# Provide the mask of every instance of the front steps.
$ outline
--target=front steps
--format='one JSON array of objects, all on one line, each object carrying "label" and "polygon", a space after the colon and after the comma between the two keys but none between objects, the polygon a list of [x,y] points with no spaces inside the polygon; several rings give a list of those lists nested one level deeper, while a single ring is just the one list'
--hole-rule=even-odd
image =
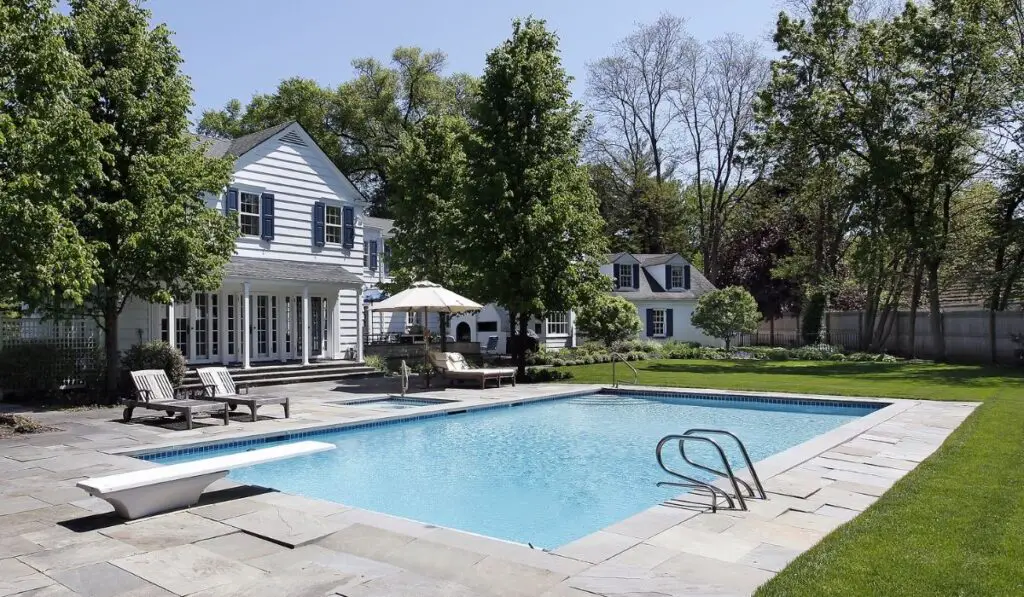
[{"label": "front steps", "polygon": [[[235,365],[228,367],[231,375],[236,384],[252,387],[318,382],[380,376],[382,373],[361,363],[350,361],[321,361],[304,366],[299,362],[294,362],[267,364],[255,364],[247,370]],[[216,364],[209,365],[190,365],[182,385],[186,388],[194,388],[198,389],[202,387],[196,369],[207,366],[221,366]]]}]

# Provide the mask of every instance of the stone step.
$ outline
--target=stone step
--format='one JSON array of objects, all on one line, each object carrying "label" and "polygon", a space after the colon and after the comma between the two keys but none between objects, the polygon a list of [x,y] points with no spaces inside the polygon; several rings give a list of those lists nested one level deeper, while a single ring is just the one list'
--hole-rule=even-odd
[{"label": "stone step", "polygon": [[[253,378],[244,378],[238,374],[232,373],[233,379],[238,383],[243,383],[250,387],[272,386],[302,383],[308,383],[383,376],[383,373],[370,367],[360,366],[353,366],[338,370],[298,370],[287,374],[263,375]],[[182,386],[189,389],[196,389],[201,388],[198,378],[191,379],[186,378]]]}]

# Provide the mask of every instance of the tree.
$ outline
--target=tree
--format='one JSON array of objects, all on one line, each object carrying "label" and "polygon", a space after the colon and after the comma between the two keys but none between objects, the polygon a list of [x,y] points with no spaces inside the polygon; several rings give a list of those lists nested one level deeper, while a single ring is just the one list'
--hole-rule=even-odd
[{"label": "tree", "polygon": [[165,25],[149,28],[150,13],[131,0],[71,0],[70,19],[64,33],[67,46],[87,71],[88,114],[93,122],[110,132],[101,139],[107,155],[102,174],[91,175],[77,191],[77,205],[70,212],[78,232],[93,250],[98,271],[91,292],[86,296],[81,310],[96,319],[104,332],[108,391],[113,392],[119,383],[118,319],[130,297],[164,304],[173,299],[190,300],[194,292],[215,290],[220,284],[223,268],[233,251],[238,228],[226,218],[206,206],[202,193],[218,193],[230,182],[230,161],[205,158],[201,147],[195,147],[187,130],[191,91],[187,77],[180,72],[181,58]]},{"label": "tree", "polygon": [[577,327],[587,338],[597,340],[609,347],[618,342],[634,338],[640,333],[642,325],[638,315],[636,306],[624,298],[603,293],[598,295],[580,307],[576,320]]},{"label": "tree", "polygon": [[464,74],[443,75],[447,57],[440,51],[426,52],[414,47],[399,47],[392,53],[390,66],[372,58],[363,58],[352,61],[356,76],[335,88],[321,85],[314,80],[295,77],[284,80],[274,93],[255,95],[243,110],[238,100],[230,100],[223,110],[204,112],[198,127],[200,133],[234,137],[253,132],[290,120],[298,121],[325,151],[337,167],[350,178],[374,203],[375,214],[389,216],[387,200],[392,194],[391,184],[393,160],[400,148],[402,136],[409,132],[428,115],[467,115],[475,95],[476,79]]},{"label": "tree", "polygon": [[755,332],[760,324],[761,318],[757,303],[753,296],[742,287],[731,286],[723,289],[712,291],[700,297],[691,317],[691,322],[709,336],[724,340],[726,350],[730,349],[731,339],[738,334]]},{"label": "tree", "polygon": [[89,177],[99,176],[103,150],[99,139],[110,132],[91,121],[84,107],[85,71],[66,47],[60,31],[66,19],[55,11],[51,2],[16,0],[0,5],[0,127],[0,302],[0,306],[28,304],[33,307],[56,302],[81,303],[96,277],[96,264],[90,248],[68,216],[80,204],[73,192]]},{"label": "tree", "polygon": [[472,139],[467,152],[470,180],[464,221],[467,265],[478,274],[474,284],[481,302],[495,302],[507,309],[518,326],[518,340],[512,344],[521,374],[525,371],[525,348],[530,316],[541,317],[547,312],[570,310],[609,284],[599,270],[606,250],[597,200],[590,189],[586,169],[580,165],[581,144],[586,130],[579,103],[571,101],[569,82],[558,55],[558,39],[540,19],[515,20],[512,37],[488,55],[479,100],[473,112]]},{"label": "tree", "polygon": [[[426,116],[411,132],[404,135],[392,169],[392,194],[389,201],[395,220],[395,234],[390,243],[391,251],[389,264],[396,288],[405,288],[417,280],[430,280],[454,291],[464,293],[470,290],[471,271],[466,267],[463,234],[467,169],[465,149],[470,127],[464,118],[454,115]],[[445,341],[447,320],[442,313],[440,331],[443,345]]]}]

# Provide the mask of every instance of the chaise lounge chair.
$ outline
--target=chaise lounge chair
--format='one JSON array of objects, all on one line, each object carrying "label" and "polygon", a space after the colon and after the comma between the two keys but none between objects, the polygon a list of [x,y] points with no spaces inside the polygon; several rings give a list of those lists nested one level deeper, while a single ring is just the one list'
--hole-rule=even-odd
[{"label": "chaise lounge chair", "polygon": [[479,382],[482,389],[486,388],[487,380],[495,380],[500,388],[502,378],[513,380],[511,385],[515,386],[516,369],[512,368],[471,368],[465,360],[462,354],[455,352],[431,352],[430,357],[433,365],[442,372],[443,377],[451,382],[458,381],[470,381]]},{"label": "chaise lounge chair", "polygon": [[141,370],[130,372],[139,400],[128,399],[124,401],[123,419],[125,423],[130,422],[135,408],[165,411],[168,416],[172,416],[176,413],[184,413],[188,429],[192,429],[193,414],[204,412],[222,412],[224,417],[224,424],[228,425],[229,417],[228,404],[208,400],[178,399],[176,391],[173,387],[165,371],[159,369]]},{"label": "chaise lounge chair", "polygon": [[226,403],[233,412],[240,405],[249,407],[252,422],[257,421],[257,409],[262,406],[270,404],[279,404],[283,406],[285,419],[290,417],[290,399],[285,396],[249,396],[247,386],[236,386],[228,370],[224,367],[210,367],[198,369],[199,376],[204,387],[205,397],[211,400]]}]

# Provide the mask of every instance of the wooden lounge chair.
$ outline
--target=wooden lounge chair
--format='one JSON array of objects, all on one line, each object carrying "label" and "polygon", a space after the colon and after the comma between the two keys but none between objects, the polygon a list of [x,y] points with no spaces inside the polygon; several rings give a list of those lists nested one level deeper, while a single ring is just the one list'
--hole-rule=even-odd
[{"label": "wooden lounge chair", "polygon": [[233,469],[336,449],[334,444],[315,441],[301,441],[292,443],[216,457],[88,479],[78,482],[77,486],[92,495],[111,503],[118,515],[127,519],[133,519],[170,510],[191,506],[197,503],[204,489],[213,482],[224,477]]},{"label": "wooden lounge chair", "polygon": [[252,422],[257,421],[257,409],[262,406],[270,404],[279,404],[283,406],[285,419],[290,417],[290,399],[285,396],[248,396],[248,386],[236,386],[227,368],[222,367],[210,367],[197,370],[204,388],[205,397],[212,400],[226,403],[233,412],[240,404],[249,408]]},{"label": "wooden lounge chair", "polygon": [[204,412],[222,412],[224,417],[224,424],[228,425],[228,404],[207,400],[179,399],[165,371],[158,369],[134,371],[130,373],[138,396],[137,400],[124,400],[125,408],[123,412],[123,422],[130,422],[135,408],[165,411],[168,416],[173,416],[177,413],[184,413],[188,430],[192,428],[193,414]]},{"label": "wooden lounge chair", "polygon": [[479,382],[482,389],[486,388],[487,380],[495,380],[500,388],[502,379],[511,379],[514,387],[516,371],[514,368],[471,368],[461,353],[453,352],[442,353],[433,351],[430,356],[433,365],[442,372],[443,377],[451,382],[458,381],[470,381]]}]

